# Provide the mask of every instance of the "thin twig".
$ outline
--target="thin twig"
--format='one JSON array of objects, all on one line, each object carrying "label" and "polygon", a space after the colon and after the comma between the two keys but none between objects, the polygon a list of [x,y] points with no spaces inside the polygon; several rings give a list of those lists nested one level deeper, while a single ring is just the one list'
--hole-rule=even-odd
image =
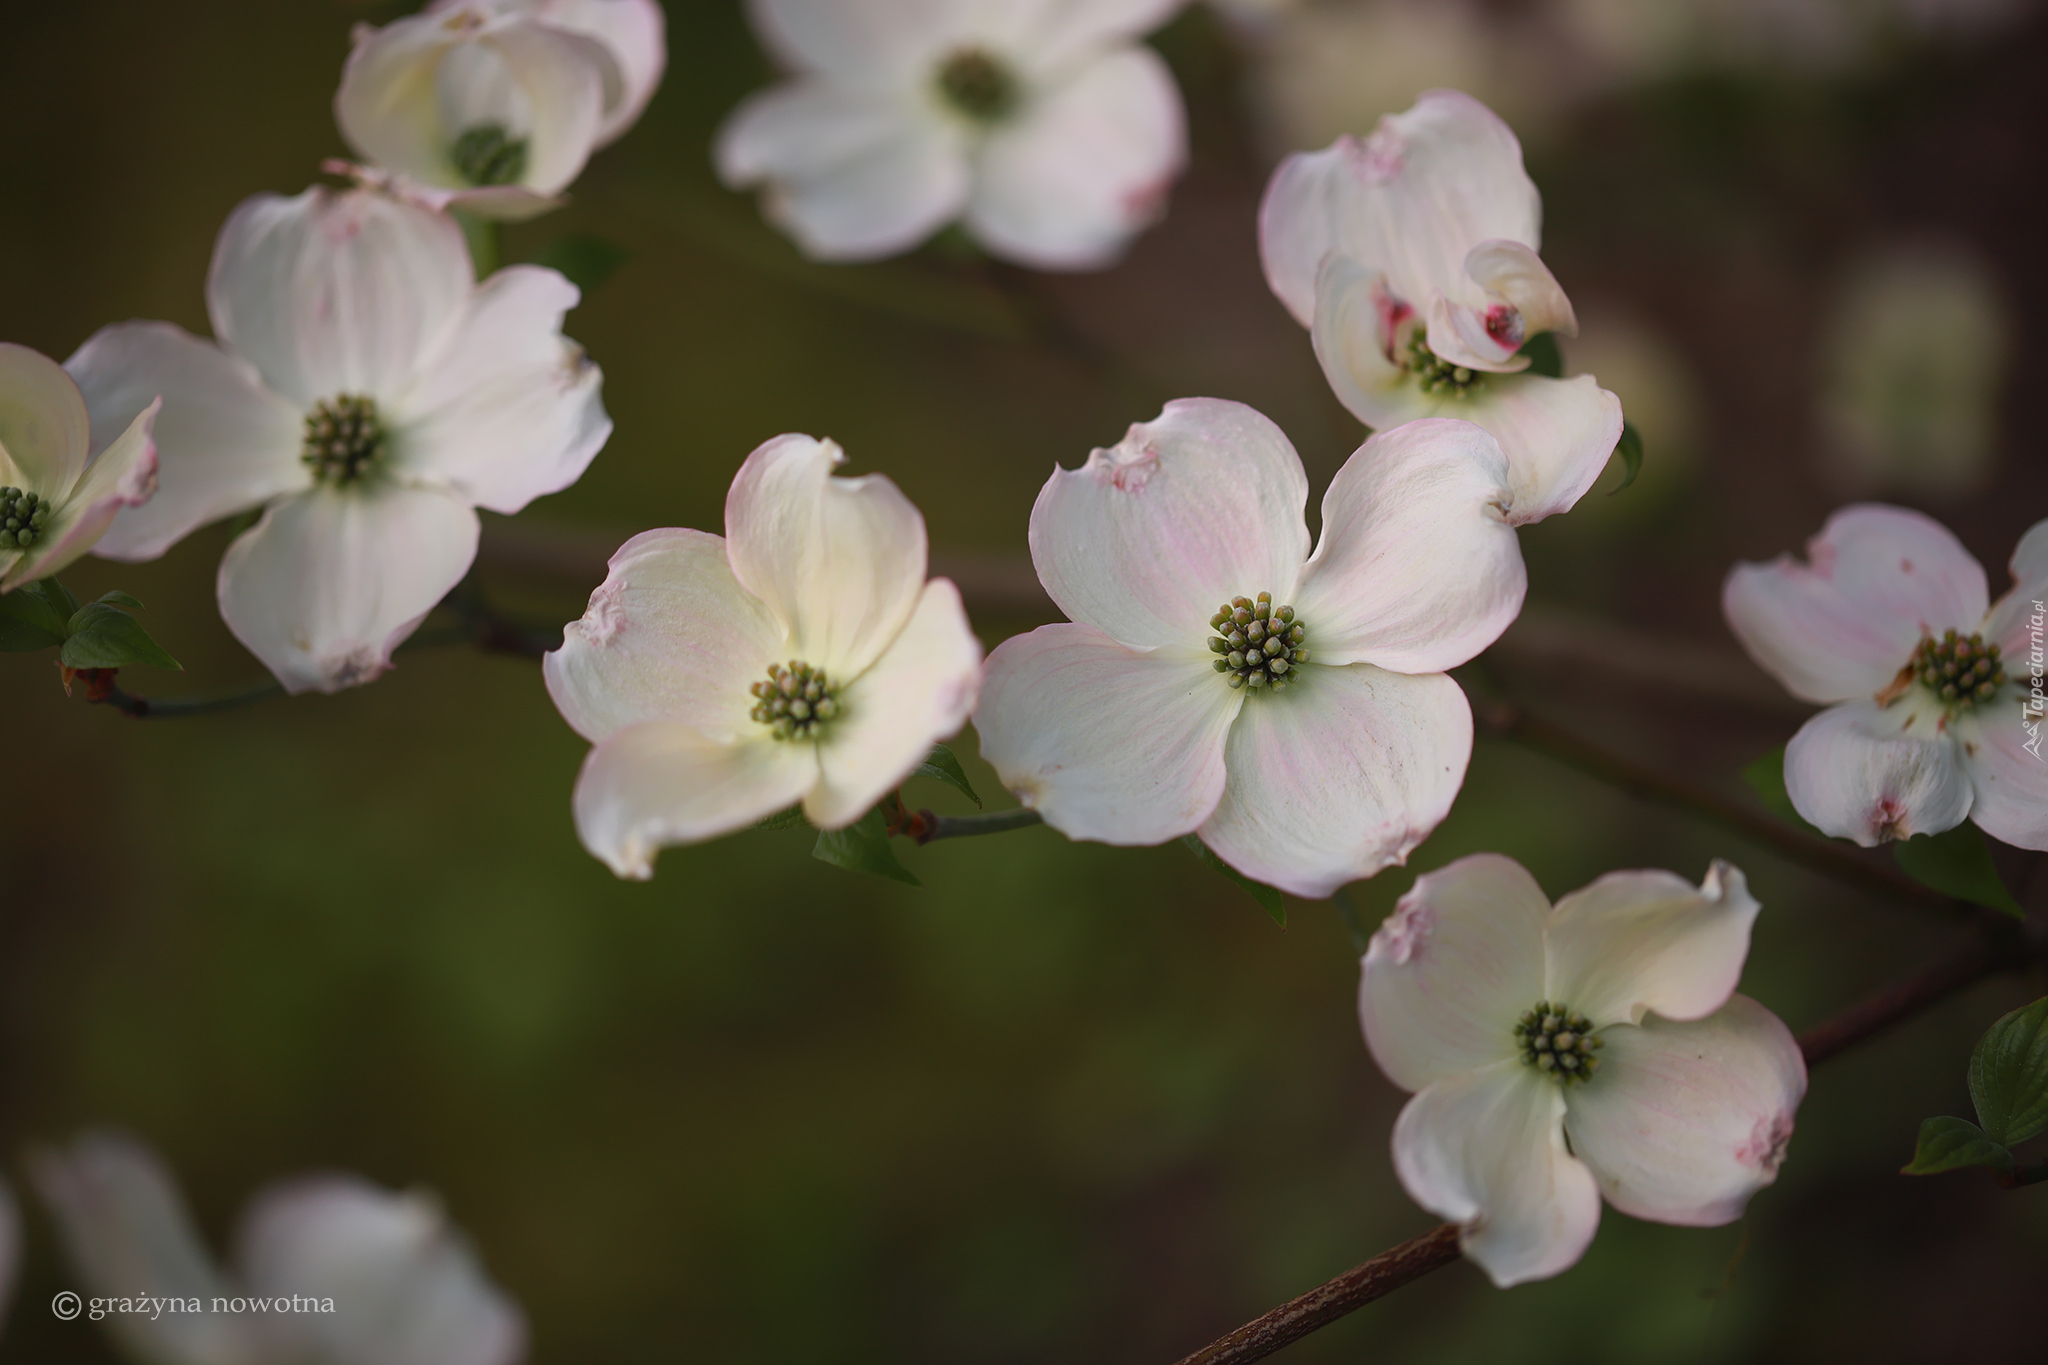
[{"label": "thin twig", "polygon": [[942,839],[996,834],[1043,824],[1043,817],[1035,810],[1017,808],[993,813],[962,816],[940,816],[927,809],[916,812],[900,831],[921,845]]},{"label": "thin twig", "polygon": [[2021,969],[2040,949],[2030,951],[2017,923],[2007,922],[2008,934],[1985,933],[1965,949],[1862,1000],[1850,1008],[1802,1033],[1797,1040],[1809,1068],[1826,1060],[1904,1019],[2004,970]]},{"label": "thin twig", "polygon": [[235,691],[187,697],[144,697],[130,694],[116,687],[108,687],[103,695],[88,695],[89,701],[110,706],[125,715],[136,718],[183,718],[238,708],[284,692],[282,686],[273,677]]}]

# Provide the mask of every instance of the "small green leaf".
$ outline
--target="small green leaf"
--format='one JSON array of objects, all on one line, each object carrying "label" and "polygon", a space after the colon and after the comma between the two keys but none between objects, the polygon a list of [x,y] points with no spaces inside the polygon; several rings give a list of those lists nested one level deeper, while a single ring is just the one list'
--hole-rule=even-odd
[{"label": "small green leaf", "polygon": [[801,805],[796,805],[767,816],[747,828],[751,831],[778,831],[808,826],[808,822],[803,813]]},{"label": "small green leaf", "polygon": [[1999,1018],[1979,1041],[1971,1060],[1968,1084],[1980,1123],[1991,1140],[2014,1147],[2048,1130],[2048,996]]},{"label": "small green leaf", "polygon": [[135,610],[143,609],[144,604],[133,596],[123,591],[113,590],[102,595],[97,601],[99,603],[113,605]]},{"label": "small green leaf", "polygon": [[841,830],[821,832],[813,850],[813,857],[842,868],[876,874],[914,886],[922,886],[921,882],[898,861],[886,833],[886,821],[878,806],[853,825]]},{"label": "small green leaf", "polygon": [[1279,927],[1286,928],[1287,920],[1282,894],[1275,888],[1248,878],[1224,861],[1194,834],[1184,835],[1181,841],[1202,863],[1230,879],[1252,896]]},{"label": "small green leaf", "polygon": [[135,664],[146,664],[182,671],[182,666],[155,641],[135,618],[112,606],[96,602],[80,609],[71,619],[60,656],[62,663],[69,668],[117,668]]},{"label": "small green leaf", "polygon": [[587,296],[627,262],[630,254],[626,249],[604,238],[588,234],[573,234],[558,239],[542,247],[532,258],[532,263],[554,269],[570,280]]},{"label": "small green leaf", "polygon": [[1800,816],[1790,800],[1783,777],[1784,746],[1779,746],[1756,760],[1742,770],[1741,776],[1771,812],[1788,822],[1815,833],[1820,833]]},{"label": "small green leaf", "polygon": [[66,636],[66,622],[75,607],[63,607],[59,598],[48,589],[54,580],[46,579],[24,585],[0,597],[0,652],[25,652],[62,645]]},{"label": "small green leaf", "polygon": [[1904,1174],[1925,1175],[1978,1166],[1987,1167],[2002,1174],[2012,1172],[2015,1164],[2012,1154],[2003,1146],[1993,1141],[1975,1125],[1955,1117],[1931,1117],[1922,1122],[1913,1160],[1900,1171]]},{"label": "small green leaf", "polygon": [[1632,424],[1625,421],[1615,451],[1624,462],[1625,472],[1622,480],[1608,495],[1617,494],[1631,485],[1640,472],[1644,456],[1644,447],[1640,432]]},{"label": "small green leaf", "polygon": [[933,778],[952,786],[973,801],[979,809],[984,804],[971,786],[958,759],[945,744],[936,744],[922,764],[915,770],[915,774]]},{"label": "small green leaf", "polygon": [[1998,876],[1988,846],[1976,825],[1966,822],[1939,834],[1924,834],[1891,844],[1897,865],[1912,879],[1943,893],[2022,918],[2025,913]]},{"label": "small green leaf", "polygon": [[1530,359],[1530,363],[1524,373],[1558,379],[1564,378],[1564,364],[1562,352],[1554,333],[1546,331],[1529,338],[1517,353]]}]

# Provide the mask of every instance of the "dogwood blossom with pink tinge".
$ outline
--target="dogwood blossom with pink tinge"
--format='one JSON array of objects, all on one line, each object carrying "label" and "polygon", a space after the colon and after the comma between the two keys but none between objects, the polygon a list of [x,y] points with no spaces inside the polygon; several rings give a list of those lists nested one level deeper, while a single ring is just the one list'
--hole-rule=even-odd
[{"label": "dogwood blossom with pink tinge", "polygon": [[873,259],[907,251],[955,219],[991,253],[1038,269],[1075,270],[1102,267],[1120,255],[1130,237],[1159,216],[1167,188],[1185,162],[1185,117],[1178,89],[1160,56],[1136,40],[1166,20],[1185,0],[927,0],[749,0],[754,28],[793,78],[743,103],[720,132],[715,150],[720,175],[732,187],[766,186],[765,211],[812,257],[831,260]]},{"label": "dogwood blossom with pink tinge", "polygon": [[165,322],[127,322],[101,329],[66,362],[91,411],[95,444],[107,439],[158,393],[159,490],[152,500],[119,515],[96,548],[104,558],[153,560],[199,525],[260,507],[263,517],[230,544],[217,578],[221,612],[232,632],[291,691],[332,691],[373,679],[390,666],[392,652],[466,573],[476,553],[479,507],[506,514],[576,481],[610,433],[597,367],[559,330],[579,291],[554,270],[519,264],[476,283],[461,231],[446,215],[371,190],[316,187],[292,198],[262,194],[242,203],[221,230],[206,293],[216,341],[202,341]]},{"label": "dogwood blossom with pink tinge", "polygon": [[1420,877],[1372,938],[1363,959],[1359,1003],[1364,1036],[1375,1060],[1395,1085],[1414,1093],[1396,1121],[1392,1144],[1396,1171],[1412,1199],[1461,1226],[1461,1250],[1502,1287],[1559,1274],[1580,1259],[1597,1231],[1601,1198],[1634,1217],[1687,1226],[1717,1226],[1739,1218],[1750,1196],[1775,1179],[1807,1081],[1798,1043],[1774,1013],[1735,992],[1758,907],[1738,869],[1716,861],[1699,888],[1666,871],[1615,871],[1552,905],[1532,876],[1509,857],[1478,853]]},{"label": "dogwood blossom with pink tinge", "polygon": [[574,814],[583,844],[622,877],[648,878],[660,848],[729,834],[796,803],[819,829],[839,829],[856,822],[965,722],[977,694],[982,656],[952,582],[926,579],[927,531],[917,508],[884,476],[834,477],[845,454],[831,441],[785,434],[754,450],[736,476],[726,503],[726,537],[681,528],[636,535],[612,557],[609,575],[543,665],[548,691],[568,723],[594,744],[575,785]]},{"label": "dogwood blossom with pink tinge", "polygon": [[2022,537],[2009,565],[2016,586],[1992,604],[1985,571],[1946,527],[1917,511],[1872,503],[1840,508],[1808,545],[1805,564],[1786,554],[1767,564],[1738,563],[1725,581],[1722,606],[1731,628],[1753,658],[1798,698],[1829,707],[1807,721],[1788,744],[1784,761],[1785,788],[1800,816],[1824,832],[1866,845],[1948,830],[1967,819],[2006,844],[2048,850],[2048,762],[2041,753],[2041,603],[2048,598],[2048,520],[2037,523]]},{"label": "dogwood blossom with pink tinge", "polygon": [[1260,209],[1260,246],[1268,283],[1296,319],[1311,330],[1317,356],[1339,400],[1368,426],[1381,430],[1424,415],[1463,418],[1488,429],[1506,452],[1512,480],[1508,520],[1521,525],[1570,509],[1599,477],[1623,432],[1620,401],[1589,376],[1560,379],[1526,373],[1530,361],[1518,349],[1538,333],[1577,334],[1572,305],[1538,255],[1541,203],[1512,130],[1480,102],[1455,90],[1428,91],[1405,113],[1387,116],[1369,138],[1343,137],[1325,151],[1292,155],[1273,174]]},{"label": "dogwood blossom with pink tinge", "polygon": [[1011,791],[1069,838],[1149,845],[1192,833],[1244,875],[1313,898],[1403,859],[1447,814],[1470,757],[1473,719],[1464,692],[1442,671],[1465,662],[1494,640],[1519,611],[1527,581],[1515,534],[1500,511],[1508,498],[1506,457],[1479,426],[1446,419],[1420,420],[1374,436],[1341,468],[1323,499],[1322,541],[1310,555],[1304,468],[1285,434],[1257,411],[1232,401],[1184,398],[1075,470],[1056,469],[1033,509],[1029,541],[1040,580],[1070,621],[1003,642],[990,657],[976,724],[983,752]]}]

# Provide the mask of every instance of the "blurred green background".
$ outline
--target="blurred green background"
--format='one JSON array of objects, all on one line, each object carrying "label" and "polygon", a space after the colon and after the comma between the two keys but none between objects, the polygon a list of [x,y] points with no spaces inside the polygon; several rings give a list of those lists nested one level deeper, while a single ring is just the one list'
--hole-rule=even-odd
[{"label": "blurred green background", "polygon": [[[1329,905],[1292,902],[1286,931],[1180,849],[1108,850],[1037,830],[904,852],[921,891],[812,862],[805,834],[752,834],[664,855],[651,884],[621,884],[576,844],[568,796],[585,745],[555,716],[532,663],[454,648],[413,652],[374,686],[197,719],[137,722],[63,696],[47,655],[0,658],[15,774],[0,831],[0,1148],[19,1188],[23,1153],[97,1123],[128,1127],[165,1153],[217,1249],[249,1195],[274,1178],[331,1167],[437,1192],[532,1321],[535,1362],[1165,1362],[1432,1223],[1392,1180],[1385,1145],[1400,1100],[1359,1041],[1352,943]],[[610,547],[649,524],[718,527],[725,486],[748,449],[783,430],[831,436],[924,508],[939,570],[958,574],[986,644],[1051,618],[1021,570],[1029,505],[1044,478],[1182,393],[1248,400],[1289,429],[1318,489],[1360,439],[1258,274],[1252,213],[1284,130],[1257,94],[1287,83],[1272,25],[1193,9],[1159,37],[1191,101],[1194,163],[1165,220],[1112,272],[1055,279],[990,268],[952,244],[881,266],[810,266],[711,176],[708,139],[729,108],[772,76],[733,0],[671,0],[669,77],[640,126],[593,161],[567,209],[509,232],[513,260],[570,233],[601,234],[631,254],[568,322],[602,367],[617,433],[580,485],[488,530],[481,582],[506,609],[550,625],[577,615]],[[1641,483],[1523,533],[1533,588],[1526,621],[1465,676],[1642,760],[1724,790],[1801,715],[1734,651],[1715,603],[1728,564],[1797,547],[1846,492],[1818,449],[1818,351],[1841,261],[1873,244],[1933,232],[1976,253],[2013,318],[2048,315],[2039,81],[2048,27],[2028,19],[1987,39],[1896,32],[1847,65],[1689,62],[1577,89],[1530,126],[1529,163],[1547,198],[1546,254],[1586,324],[1570,354],[1619,391],[1650,447]],[[1962,1069],[1977,1033],[2043,983],[1989,983],[1818,1072],[1782,1177],[1737,1227],[1692,1232],[1609,1215],[1586,1262],[1558,1280],[1503,1293],[1458,1265],[1293,1347],[1295,1361],[2040,1360],[2048,1193],[1897,1176],[1923,1115],[1967,1112]],[[328,109],[351,24],[403,11],[337,0],[9,4],[0,15],[0,334],[61,358],[106,321],[166,317],[204,335],[203,278],[219,222],[252,192],[297,192],[341,145]],[[1418,872],[1481,848],[1523,859],[1554,896],[1617,866],[1743,865],[1766,904],[1744,988],[1802,1028],[1946,949],[1955,932],[1824,884],[1739,841],[1609,792],[1537,756],[1482,740],[1456,812],[1411,862],[1355,890],[1374,920]],[[189,672],[123,677],[135,692],[215,691],[259,675],[214,614],[218,527],[145,567],[88,561],[66,576],[79,594],[123,586]],[[2048,451],[2021,384],[2000,388],[1991,476],[1921,499],[1994,568],[2048,504]],[[71,1365],[115,1358],[97,1328],[52,1319],[48,1299],[72,1280],[35,1210],[27,1266],[0,1356]],[[2004,869],[2040,915],[2048,877],[2013,856]],[[1476,24],[1526,22],[1521,4],[1476,7]],[[913,783],[911,803],[960,810],[961,797]]]}]

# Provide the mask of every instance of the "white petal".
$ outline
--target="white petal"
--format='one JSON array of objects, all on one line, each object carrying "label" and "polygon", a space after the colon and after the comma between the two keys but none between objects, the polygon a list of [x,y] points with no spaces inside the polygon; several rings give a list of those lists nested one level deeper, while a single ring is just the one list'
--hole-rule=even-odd
[{"label": "white petal", "polygon": [[1312,329],[1313,348],[1339,402],[1370,427],[1387,428],[1419,416],[1433,415],[1442,404],[1423,395],[1408,373],[1390,358],[1389,348],[1406,308],[1387,293],[1384,273],[1366,268],[1348,256],[1327,255],[1317,278]]},{"label": "white petal", "polygon": [[1892,681],[1924,636],[1977,629],[1985,614],[1989,591],[1983,570],[1946,528],[1923,514],[1906,509],[1866,504],[1838,509],[1808,546],[1808,564],[1783,555],[1768,564],[1740,563],[1732,569],[1723,587],[1723,610],[1733,631],[1755,661],[1799,698],[1822,704],[1872,696]]},{"label": "white petal", "polygon": [[1940,833],[1960,823],[1972,811],[1972,784],[1962,764],[1954,737],[1944,732],[1940,708],[1916,688],[1888,709],[1867,701],[1852,701],[1827,709],[1807,721],[1788,744],[1783,764],[1787,792],[1799,815],[1828,835],[1852,839],[1865,847],[1922,833]]},{"label": "white petal", "polygon": [[316,489],[273,503],[256,526],[232,543],[219,568],[218,589],[222,617],[234,635],[292,692],[333,691],[371,681],[390,666],[392,652],[466,573],[475,555],[479,521],[470,508],[440,492],[385,484],[364,489]]},{"label": "white petal", "polygon": [[969,31],[976,16],[970,8],[943,0],[748,0],[748,16],[761,39],[789,68],[829,73],[837,82],[860,88],[906,88],[924,79],[931,64]]},{"label": "white petal", "polygon": [[2048,519],[2035,524],[2021,538],[2009,563],[2015,586],[1990,609],[1983,631],[1987,642],[1998,644],[2003,652],[2008,676],[2020,680],[2023,687],[2031,681],[2036,649],[2042,646],[2042,638],[2034,634],[2048,596]]},{"label": "white petal", "polygon": [[1211,669],[1208,657],[1188,648],[1138,652],[1087,625],[1057,624],[1006,640],[988,657],[975,722],[982,756],[994,766],[1005,787],[1068,837],[1117,844],[1156,844],[1192,832],[1212,813],[1224,789],[1224,737],[1244,698]]},{"label": "white petal", "polygon": [[520,264],[496,272],[478,288],[458,329],[412,390],[393,405],[395,467],[410,476],[444,484],[465,500],[503,514],[517,513],[533,498],[565,488],[577,480],[613,430],[601,399],[602,373],[577,344],[561,336],[562,317],[580,299],[577,288],[554,270]]},{"label": "white petal", "polygon": [[1206,845],[1243,874],[1306,898],[1324,898],[1343,885],[1399,863],[1449,814],[1472,751],[1470,707],[1458,685],[1442,674],[1413,676],[1386,672],[1366,664],[1330,668],[1314,664],[1299,669],[1300,681],[1279,694],[1250,697],[1231,729],[1224,755],[1227,777],[1222,798],[1199,832]]},{"label": "white petal", "polygon": [[361,158],[431,185],[461,184],[447,158],[453,137],[444,126],[437,85],[439,68],[451,49],[464,42],[462,22],[445,20],[431,12],[402,18],[378,28],[360,24],[335,97],[335,117],[343,138]]},{"label": "white petal", "polygon": [[1534,878],[1519,864],[1501,854],[1472,854],[1419,878],[1373,935],[1362,963],[1358,1012],[1373,1059],[1394,1083],[1412,1092],[1451,1076],[1517,1055],[1512,1029],[1520,1016],[1543,997],[1543,926],[1551,905]]},{"label": "white petal", "polygon": [[927,553],[926,527],[920,513],[887,477],[877,474],[841,479],[830,472],[846,458],[837,444],[798,434],[774,438],[751,453],[731,484],[725,507],[729,557],[735,577],[786,625],[793,656],[823,669],[832,677],[850,679],[865,671],[898,635],[924,588]]},{"label": "white petal", "polygon": [[291,199],[261,194],[240,204],[221,231],[208,278],[208,302],[216,337],[225,348],[253,363],[268,387],[303,408],[340,393],[364,394],[384,403],[401,394],[425,360],[439,353],[462,314],[473,284],[470,260],[459,228],[443,214],[367,189],[338,190],[316,186]]},{"label": "white petal", "polygon": [[162,400],[154,400],[135,418],[126,431],[91,462],[65,502],[59,505],[34,547],[22,553],[0,581],[0,592],[60,572],[96,545],[121,510],[146,503],[156,489],[157,453],[150,431]]},{"label": "white petal", "polygon": [[766,733],[733,741],[713,740],[681,721],[655,720],[628,726],[610,734],[589,753],[576,783],[573,812],[583,845],[622,878],[649,879],[660,848],[703,841],[739,830],[800,800],[820,777],[815,744],[775,740]]},{"label": "white petal", "polygon": [[[480,40],[502,61],[529,108],[530,125],[521,130],[528,138],[527,164],[519,182],[541,194],[556,194],[577,177],[597,144],[604,121],[604,73],[608,60],[594,40],[536,25],[520,25],[490,32]],[[470,125],[449,127],[450,146]]]},{"label": "white petal", "polygon": [[[1270,178],[1262,197],[1258,220],[1261,262],[1269,287],[1301,325],[1311,327],[1318,313],[1318,277],[1328,258],[1343,254],[1344,230],[1352,199],[1351,174],[1346,165],[1360,144],[1348,135],[1323,151],[1294,153],[1283,160]],[[1367,274],[1384,278],[1383,271],[1360,265]]]},{"label": "white petal", "polygon": [[1057,468],[1034,504],[1029,531],[1033,563],[1049,595],[1067,616],[1135,647],[1203,648],[1210,618],[1232,598],[1271,592],[1276,606],[1290,602],[1308,550],[1306,473],[1286,436],[1269,419],[1243,404],[1213,399],[1181,399],[1168,403],[1158,420],[1134,425],[1116,447],[1095,450],[1079,470]]},{"label": "white petal", "polygon": [[237,1239],[239,1267],[251,1293],[261,1296],[301,1296],[320,1300],[320,1311],[294,1315],[292,1322],[322,1360],[338,1365],[514,1365],[526,1352],[526,1326],[518,1306],[488,1280],[469,1245],[432,1198],[420,1193],[394,1194],[351,1176],[327,1176],[300,1180],[264,1191],[245,1214]]},{"label": "white petal", "polygon": [[743,103],[720,129],[714,149],[721,179],[734,189],[766,184],[765,212],[812,258],[824,260],[872,260],[906,251],[958,216],[969,198],[970,176],[962,134],[944,120],[902,100],[798,80],[759,93]]},{"label": "white petal", "polygon": [[1038,11],[1020,37],[1019,47],[1036,68],[1057,70],[1101,48],[1137,39],[1161,26],[1186,4],[1188,0],[1052,0],[1034,7]]},{"label": "white petal", "polygon": [[1600,1200],[1592,1174],[1566,1150],[1562,1121],[1565,1105],[1560,1086],[1517,1061],[1506,1061],[1435,1082],[1409,1100],[1396,1122],[1393,1139],[1394,1167],[1409,1195],[1430,1212],[1461,1224],[1460,1248],[1500,1287],[1551,1277],[1578,1262],[1599,1226]]},{"label": "white petal", "polygon": [[1490,294],[1498,296],[1517,312],[1524,337],[1552,331],[1569,337],[1578,335],[1575,314],[1566,295],[1532,246],[1517,240],[1488,240],[1473,246],[1464,263],[1466,276]]},{"label": "white petal", "polygon": [[995,129],[981,147],[965,223],[975,237],[995,254],[1043,270],[1082,270],[1105,266],[1120,256],[1130,237],[1162,215],[1168,188],[1186,160],[1185,117],[1178,88],[1161,57],[1149,47],[1130,47],[1093,61],[1032,101],[1014,118]]},{"label": "white petal", "polygon": [[633,537],[611,557],[607,578],[592,595],[585,615],[565,628],[563,645],[545,656],[542,672],[551,697],[571,727],[595,743],[624,727],[650,720],[681,720],[716,742],[762,734],[749,714],[755,702],[748,689],[773,663],[789,661],[781,623],[733,577],[723,538],[694,530],[658,529]]},{"label": "white petal", "polygon": [[1672,1020],[1698,1020],[1718,1010],[1735,990],[1749,946],[1751,927],[1761,907],[1750,894],[1741,870],[1717,859],[1698,888],[1668,871],[1636,870],[1612,872],[1558,900],[1545,929],[1546,963],[1543,999],[1589,1017],[1598,1027],[1617,1022],[1640,1023],[1647,1010]]},{"label": "white petal", "polygon": [[25,346],[0,341],[0,482],[31,491],[52,502],[62,502],[84,469],[90,444],[90,423],[87,407],[76,381],[54,361]]},{"label": "white petal", "polygon": [[1506,460],[1494,438],[1468,422],[1425,418],[1372,436],[1341,468],[1324,496],[1321,539],[1302,577],[1296,602],[1313,658],[1324,663],[1368,662],[1400,672],[1432,673],[1464,663],[1495,640],[1520,610],[1527,576],[1514,532],[1502,513],[1509,498]]},{"label": "white petal", "polygon": [[972,632],[956,587],[940,578],[927,584],[908,623],[873,666],[840,692],[841,717],[833,722],[818,744],[822,780],[806,799],[806,815],[819,828],[840,828],[853,823],[914,771],[935,743],[956,733],[971,715],[979,689],[982,651]]},{"label": "white petal", "polygon": [[1526,369],[1531,361],[1517,352],[1527,338],[1547,330],[1575,336],[1577,328],[1570,302],[1532,248],[1518,241],[1496,240],[1478,243],[1465,258],[1466,277],[1475,288],[1465,288],[1461,297],[1436,296],[1429,310],[1427,342],[1432,352],[1447,362],[1486,371],[1509,373]]},{"label": "white petal", "polygon": [[2048,731],[2041,708],[2023,712],[2019,703],[2026,698],[2033,676],[2007,662],[2008,673],[2019,673],[2019,687],[2005,689],[1996,700],[1958,718],[1952,729],[1963,754],[1962,766],[1974,793],[1968,815],[1983,831],[2014,847],[2048,851]]},{"label": "white petal", "polygon": [[1806,1069],[1793,1034],[1772,1012],[1737,994],[1719,1011],[1697,1022],[1673,1022],[1651,1015],[1638,1027],[1620,1026],[1603,1031],[1602,1069],[1591,1081],[1566,1090],[1566,1129],[1574,1152],[1592,1172],[1608,1202],[1630,1216],[1685,1226],[1716,1226],[1739,1219],[1750,1196],[1775,1180],[1806,1085]]},{"label": "white petal", "polygon": [[92,413],[96,447],[106,445],[133,423],[134,415],[160,395],[165,403],[153,426],[159,464],[157,493],[146,502],[119,515],[95,549],[101,557],[132,561],[154,559],[197,527],[311,485],[311,475],[299,459],[303,438],[301,410],[265,388],[252,366],[167,323],[134,322],[112,325],[94,334],[67,362]]},{"label": "white petal", "polygon": [[1507,462],[1511,494],[1507,520],[1516,527],[1569,510],[1591,488],[1607,465],[1622,434],[1623,416],[1620,400],[1588,374],[1561,379],[1529,374],[1494,375],[1457,411],[1458,400],[1448,400],[1437,411],[1463,417],[1483,427],[1499,441]]},{"label": "white petal", "polygon": [[659,85],[666,66],[665,17],[658,0],[544,0],[535,10],[544,23],[594,40],[603,47],[612,64],[604,85],[604,113],[597,140],[599,147],[617,138],[637,121]]}]

